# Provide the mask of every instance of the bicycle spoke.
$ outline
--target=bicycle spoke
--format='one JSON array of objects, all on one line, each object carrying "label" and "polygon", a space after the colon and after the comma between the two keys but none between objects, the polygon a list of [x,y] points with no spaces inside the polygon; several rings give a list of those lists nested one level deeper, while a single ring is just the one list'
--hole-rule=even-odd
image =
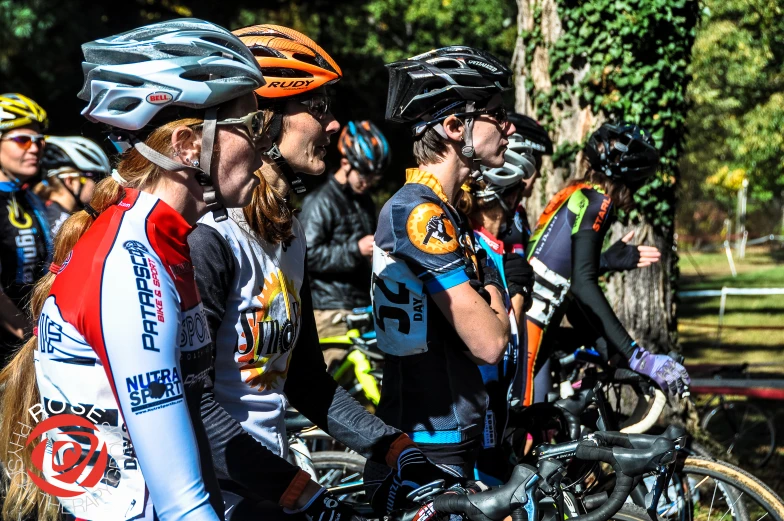
[{"label": "bicycle spoke", "polygon": [[[717,489],[718,489],[718,482],[715,482],[715,484],[710,508],[709,509],[708,517],[708,521],[710,521],[710,518],[712,511],[715,498]],[[704,481],[708,479],[707,477],[702,481]]]},{"label": "bicycle spoke", "polygon": [[728,509],[720,519],[719,521],[722,521],[724,518],[733,508],[740,500],[743,496],[745,492],[741,492],[741,493],[734,503],[732,503]]},{"label": "bicycle spoke", "polygon": [[765,514],[760,517],[757,521],[760,521],[769,514],[769,512],[765,512]]}]

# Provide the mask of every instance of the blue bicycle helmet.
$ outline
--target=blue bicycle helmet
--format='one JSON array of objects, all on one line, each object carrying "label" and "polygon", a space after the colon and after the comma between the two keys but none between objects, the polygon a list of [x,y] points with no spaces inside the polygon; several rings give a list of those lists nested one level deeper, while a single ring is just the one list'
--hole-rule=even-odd
[{"label": "blue bicycle helmet", "polygon": [[365,175],[381,175],[389,164],[391,156],[388,143],[382,132],[370,121],[364,121],[349,121],[342,131],[338,141],[339,152],[348,160],[352,167]]}]

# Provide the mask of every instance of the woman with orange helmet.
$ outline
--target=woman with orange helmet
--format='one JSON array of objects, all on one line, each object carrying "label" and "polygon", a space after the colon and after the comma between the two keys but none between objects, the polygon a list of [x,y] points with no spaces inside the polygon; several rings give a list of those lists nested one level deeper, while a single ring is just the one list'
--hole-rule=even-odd
[{"label": "woman with orange helmet", "polygon": [[[324,157],[331,136],[340,128],[330,111],[326,87],[341,79],[341,69],[325,51],[305,35],[281,26],[259,25],[234,31],[255,55],[267,83],[256,91],[269,125],[273,145],[258,173],[260,181],[250,205],[241,210],[229,210],[229,219],[219,222],[206,215],[189,239],[196,277],[203,300],[213,348],[213,366],[206,376],[206,392],[201,411],[230,519],[256,519],[283,513],[302,513],[309,519],[349,520],[357,515],[285,458],[288,452],[284,417],[289,403],[317,425],[357,452],[393,467],[407,480],[421,485],[442,477],[438,468],[428,462],[405,434],[384,424],[358,404],[328,375],[319,346],[305,264],[305,234],[289,203],[290,192],[301,187],[297,174],[319,175],[325,170]],[[403,468],[402,461],[413,462]]]}]

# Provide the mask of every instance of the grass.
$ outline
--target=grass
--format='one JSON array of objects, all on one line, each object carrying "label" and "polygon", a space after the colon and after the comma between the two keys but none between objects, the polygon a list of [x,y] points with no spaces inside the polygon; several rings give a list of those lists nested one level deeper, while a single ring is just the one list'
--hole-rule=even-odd
[{"label": "grass", "polygon": [[[752,371],[779,377],[784,371],[784,295],[766,296],[727,296],[726,306],[720,345],[716,344],[720,297],[680,299],[678,310],[680,343],[688,364],[737,364],[741,363],[760,364]],[[746,259],[734,259],[738,276],[732,277],[726,253],[694,253],[680,252],[680,291],[720,289],[724,286],[741,288],[760,287],[784,288],[784,251],[759,248],[747,250]],[[761,478],[780,494],[784,494],[784,477],[780,471],[784,457],[784,403],[761,400],[751,400],[769,414],[778,430],[777,452],[764,469],[745,469]]]},{"label": "grass", "polygon": [[[720,345],[717,344],[720,297],[686,298],[681,300],[678,308],[680,341],[684,354],[691,363],[745,363],[769,365],[768,370],[784,373],[784,295],[758,296],[731,296],[727,298]],[[732,276],[725,252],[681,254],[680,266],[681,274],[680,291],[712,289],[720,289],[724,286],[741,288],[784,287],[784,255],[777,251],[771,252],[766,249],[748,250],[745,260],[735,259],[737,277]]]}]

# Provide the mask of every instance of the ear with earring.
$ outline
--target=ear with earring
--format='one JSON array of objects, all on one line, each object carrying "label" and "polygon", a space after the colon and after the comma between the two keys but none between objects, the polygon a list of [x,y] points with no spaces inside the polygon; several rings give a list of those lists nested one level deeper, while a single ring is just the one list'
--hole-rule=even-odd
[{"label": "ear with earring", "polygon": [[[191,164],[191,166],[198,168],[200,164],[198,160],[192,160],[185,158],[183,158]],[[173,153],[173,157],[179,157],[180,153],[177,149]]]}]

